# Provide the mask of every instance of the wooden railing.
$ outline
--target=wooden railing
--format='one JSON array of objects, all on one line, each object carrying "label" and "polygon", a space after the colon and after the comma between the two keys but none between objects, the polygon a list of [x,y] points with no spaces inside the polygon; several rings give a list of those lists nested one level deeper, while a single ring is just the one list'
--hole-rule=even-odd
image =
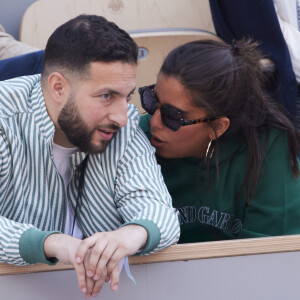
[{"label": "wooden railing", "polygon": [[[300,235],[292,235],[288,236],[284,236],[261,238],[246,239],[225,241],[207,242],[175,245],[168,248],[155,254],[147,256],[142,256],[130,257],[129,261],[131,265],[177,261],[183,261],[201,259],[238,256],[264,254],[287,252],[300,251]],[[22,274],[27,273],[67,270],[73,269],[73,267],[59,263],[55,266],[50,266],[43,264],[39,264],[23,267],[6,264],[0,264],[0,275]]]}]

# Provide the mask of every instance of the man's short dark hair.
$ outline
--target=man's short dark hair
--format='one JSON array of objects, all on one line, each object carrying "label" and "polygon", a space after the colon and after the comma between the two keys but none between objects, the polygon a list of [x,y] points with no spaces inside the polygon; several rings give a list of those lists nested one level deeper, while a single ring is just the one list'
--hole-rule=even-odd
[{"label": "man's short dark hair", "polygon": [[128,33],[118,27],[115,23],[107,21],[104,17],[93,15],[80,15],[75,18],[68,21],[56,29],[50,37],[45,48],[43,70],[42,74],[45,75],[53,71],[54,68],[63,69],[73,72],[81,73],[84,72],[91,62],[113,62],[118,61],[133,64],[137,64],[138,47]]}]

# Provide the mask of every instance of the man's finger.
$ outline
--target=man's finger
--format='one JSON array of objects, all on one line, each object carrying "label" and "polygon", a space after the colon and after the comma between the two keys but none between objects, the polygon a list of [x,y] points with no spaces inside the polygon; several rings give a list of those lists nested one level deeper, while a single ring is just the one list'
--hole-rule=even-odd
[{"label": "man's finger", "polygon": [[106,267],[103,271],[102,275],[100,279],[96,281],[94,281],[94,287],[92,292],[92,296],[95,297],[96,297],[101,290],[105,281],[105,280],[107,276],[107,271]]},{"label": "man's finger", "polygon": [[86,279],[87,287],[85,295],[86,298],[88,298],[92,295],[95,283],[95,282],[92,278],[88,278],[88,276]]},{"label": "man's finger", "polygon": [[[94,280],[92,278],[86,277],[86,290],[85,297],[88,298],[92,295],[92,293],[94,286]],[[90,253],[91,251],[89,250],[86,254],[84,258],[84,263],[85,271],[87,270],[87,266],[89,261]]]},{"label": "man's finger", "polygon": [[99,256],[96,250],[94,253],[94,247],[93,250],[91,252],[91,259],[93,255],[94,256],[96,256],[92,259],[94,259],[98,258],[98,263],[96,267],[95,274],[96,275],[92,278],[95,280],[99,280],[100,277],[102,277],[103,270],[106,269],[107,264],[114,252],[115,252],[117,245],[116,243],[108,243],[102,253],[100,257]]},{"label": "man's finger", "polygon": [[94,235],[90,237],[83,240],[79,245],[76,251],[75,258],[75,262],[77,263],[81,263],[83,262],[86,255],[89,249],[93,247],[97,241]]},{"label": "man's finger", "polygon": [[111,276],[111,288],[113,291],[117,291],[119,286],[119,268],[117,264],[116,266],[111,273],[110,278]]},{"label": "man's finger", "polygon": [[121,261],[127,254],[124,248],[118,248],[113,254],[110,259],[108,263],[107,264],[107,271],[109,275],[113,270],[114,270],[116,266],[118,266],[119,261]]},{"label": "man's finger", "polygon": [[87,292],[86,277],[86,271],[83,263],[79,263],[79,264],[75,262],[74,265],[77,277],[78,283],[78,285],[80,289],[83,293],[85,293]]},{"label": "man's finger", "polygon": [[[101,273],[97,273],[96,272],[97,266],[99,262],[101,256],[107,245],[107,242],[105,241],[101,242],[99,242],[95,244],[95,245],[91,250],[91,251],[88,263],[86,266],[87,276],[89,277],[93,277],[95,281],[96,280],[99,280],[101,276],[103,270],[102,268]],[[95,277],[96,274],[98,275]]]}]

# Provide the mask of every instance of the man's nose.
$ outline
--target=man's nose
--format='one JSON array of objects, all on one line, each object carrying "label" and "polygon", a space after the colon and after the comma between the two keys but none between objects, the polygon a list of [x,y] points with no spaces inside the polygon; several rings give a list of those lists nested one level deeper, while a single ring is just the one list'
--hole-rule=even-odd
[{"label": "man's nose", "polygon": [[115,102],[111,108],[111,109],[108,116],[109,121],[120,127],[122,127],[126,126],[128,119],[127,115],[128,107],[127,99],[120,99],[120,100]]}]

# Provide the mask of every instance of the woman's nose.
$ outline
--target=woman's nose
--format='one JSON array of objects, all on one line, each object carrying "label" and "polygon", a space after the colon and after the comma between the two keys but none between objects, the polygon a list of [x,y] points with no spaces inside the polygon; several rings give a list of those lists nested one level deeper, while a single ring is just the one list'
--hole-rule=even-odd
[{"label": "woman's nose", "polygon": [[156,109],[156,110],[152,116],[150,122],[151,131],[156,131],[154,130],[160,129],[164,126],[162,122],[160,109]]}]

